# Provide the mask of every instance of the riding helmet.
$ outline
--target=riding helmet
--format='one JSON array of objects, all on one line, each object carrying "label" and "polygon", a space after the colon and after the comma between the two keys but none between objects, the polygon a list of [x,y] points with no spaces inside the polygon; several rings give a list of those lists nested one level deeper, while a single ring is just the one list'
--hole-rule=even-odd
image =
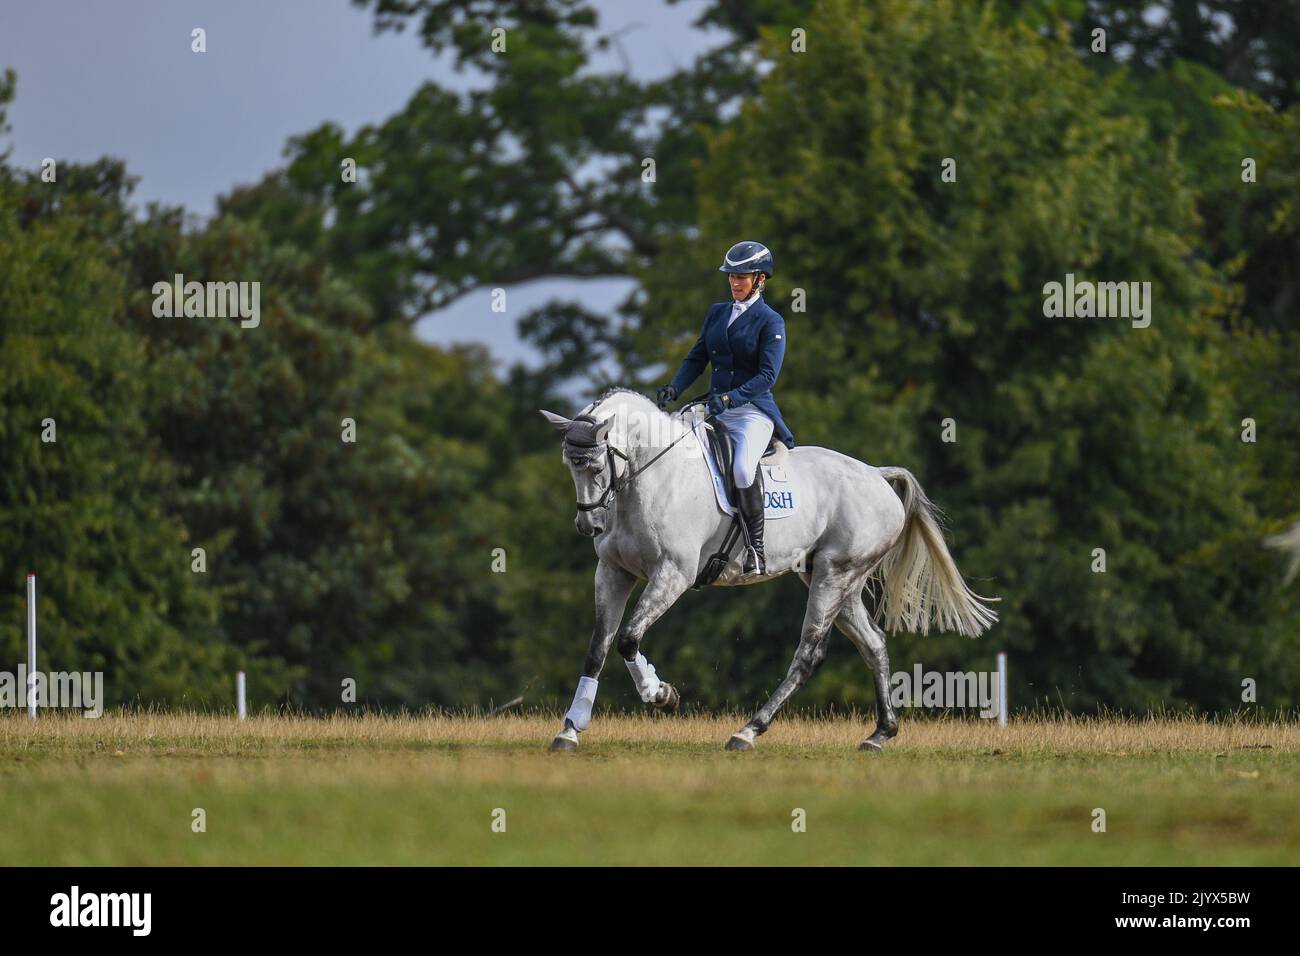
[{"label": "riding helmet", "polygon": [[774,264],[772,255],[769,249],[761,243],[754,241],[742,241],[732,246],[727,252],[719,271],[736,274],[745,274],[761,272],[770,278],[774,272]]}]

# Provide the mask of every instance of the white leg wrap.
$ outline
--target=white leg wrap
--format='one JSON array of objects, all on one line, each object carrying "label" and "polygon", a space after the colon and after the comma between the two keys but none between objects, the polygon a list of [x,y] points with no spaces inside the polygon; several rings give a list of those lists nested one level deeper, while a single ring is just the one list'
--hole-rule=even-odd
[{"label": "white leg wrap", "polygon": [[642,653],[638,652],[634,660],[625,662],[640,696],[643,702],[649,703],[654,701],[659,693],[661,684],[654,667],[645,657]]},{"label": "white leg wrap", "polygon": [[584,676],[579,679],[578,686],[572,705],[566,715],[566,719],[570,721],[578,731],[585,731],[589,725],[590,721],[598,684],[597,680]]}]

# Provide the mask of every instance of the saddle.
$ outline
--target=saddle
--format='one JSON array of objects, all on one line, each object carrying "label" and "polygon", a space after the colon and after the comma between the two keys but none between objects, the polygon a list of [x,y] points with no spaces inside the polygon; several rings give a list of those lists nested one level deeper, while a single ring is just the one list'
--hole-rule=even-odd
[{"label": "saddle", "polygon": [[[713,583],[724,571],[737,543],[745,537],[733,471],[733,461],[734,451],[732,437],[722,420],[716,419],[705,427],[709,445],[719,470],[724,477],[726,497],[734,510],[732,520],[719,551],[711,555],[692,586],[695,591]],[[760,459],[759,472],[756,480],[762,482],[762,463],[773,464],[782,460],[789,450],[773,436]]]},{"label": "saddle", "polygon": [[705,430],[713,456],[724,479],[728,501],[735,507],[736,501],[736,491],[733,472],[733,443],[729,433],[720,420],[705,426]]},{"label": "saddle", "polygon": [[[733,445],[732,436],[721,421],[715,420],[704,427],[710,448],[725,482],[725,489],[728,502],[738,510],[737,491],[734,480],[733,467]],[[760,458],[760,467],[765,464],[770,465],[782,463],[789,452],[785,445],[778,440],[774,435]]]}]

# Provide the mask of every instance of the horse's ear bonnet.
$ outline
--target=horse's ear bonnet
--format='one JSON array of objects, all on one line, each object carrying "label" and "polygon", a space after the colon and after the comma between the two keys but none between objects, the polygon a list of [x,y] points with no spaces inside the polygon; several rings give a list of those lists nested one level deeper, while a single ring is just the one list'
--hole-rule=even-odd
[{"label": "horse's ear bonnet", "polygon": [[569,428],[565,431],[564,440],[566,444],[581,448],[594,448],[600,443],[597,434],[604,423],[589,414],[580,414],[573,419]]}]

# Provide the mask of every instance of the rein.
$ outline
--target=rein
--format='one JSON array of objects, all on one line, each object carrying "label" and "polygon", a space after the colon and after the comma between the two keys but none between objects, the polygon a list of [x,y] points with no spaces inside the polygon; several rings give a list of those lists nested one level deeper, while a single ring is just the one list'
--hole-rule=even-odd
[{"label": "rein", "polygon": [[[577,501],[577,507],[580,513],[606,507],[610,498],[625,489],[679,442],[695,432],[693,427],[688,427],[684,433],[674,440],[641,468],[634,471],[628,456],[606,440],[606,457],[610,471],[611,479],[604,492],[597,501],[589,503]],[[623,459],[628,465],[629,471],[620,482],[615,476],[614,454]],[[576,447],[597,447],[593,444],[568,442]],[[702,402],[692,401],[678,411]],[[715,417],[711,414],[700,421],[706,422]]]}]

